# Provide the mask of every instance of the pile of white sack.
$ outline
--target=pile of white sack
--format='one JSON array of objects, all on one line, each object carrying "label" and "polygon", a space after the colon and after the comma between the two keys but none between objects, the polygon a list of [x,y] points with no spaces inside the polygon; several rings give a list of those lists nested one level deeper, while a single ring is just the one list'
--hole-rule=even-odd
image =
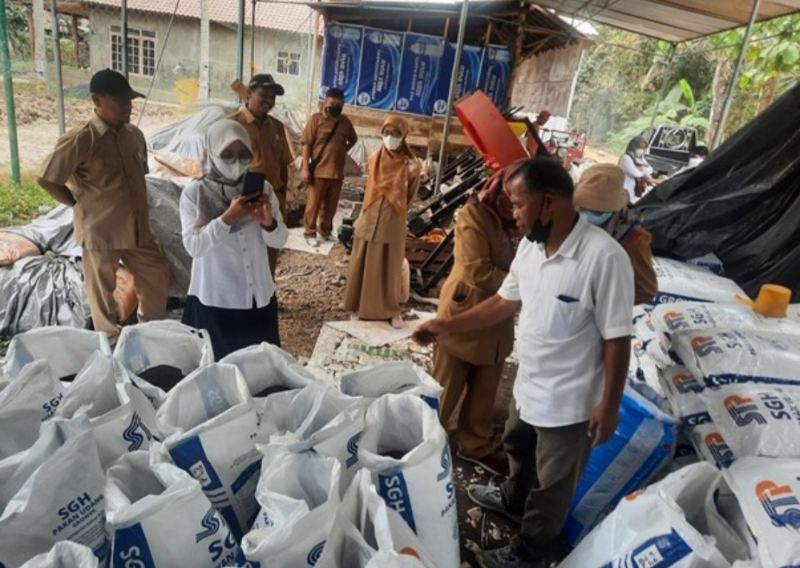
[{"label": "pile of white sack", "polygon": [[408,363],[391,363],[342,377],[340,389],[322,383],[288,354],[268,344],[246,348],[215,364],[207,334],[171,320],[126,327],[112,352],[103,334],[63,327],[42,328],[14,337],[0,369],[0,568],[189,567],[459,568],[460,563],[458,529],[450,450],[436,412],[442,388],[431,377]]},{"label": "pile of white sack", "polygon": [[735,283],[712,273],[709,269],[657,258],[660,293],[653,305],[636,308],[636,329],[629,384],[677,422],[678,427],[671,466],[661,473],[668,475],[645,489],[626,495],[596,527],[583,538],[561,566],[565,568],[635,567],[780,568],[800,566],[800,306],[791,305],[786,319],[766,319],[734,299],[737,294],[744,295]]}]

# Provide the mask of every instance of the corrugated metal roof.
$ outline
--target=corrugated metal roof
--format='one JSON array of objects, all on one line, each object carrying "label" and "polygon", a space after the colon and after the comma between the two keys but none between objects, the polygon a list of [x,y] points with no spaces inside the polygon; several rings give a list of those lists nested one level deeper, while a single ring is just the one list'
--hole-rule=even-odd
[{"label": "corrugated metal roof", "polygon": [[[535,3],[564,15],[606,24],[633,32],[677,43],[698,38],[748,24],[754,0],[535,0]],[[800,0],[761,0],[758,22],[800,11]]]},{"label": "corrugated metal roof", "polygon": [[[313,25],[313,11],[304,4],[257,2],[255,27],[301,33],[309,33]],[[209,19],[213,22],[238,25],[238,2],[233,0],[208,0]],[[171,15],[175,8],[175,0],[128,0],[128,10],[160,14]],[[176,16],[200,20],[200,0],[181,0]],[[83,4],[120,9],[121,5],[120,0],[82,0]],[[251,3],[249,0],[246,4],[246,21],[249,27],[252,17]]]}]

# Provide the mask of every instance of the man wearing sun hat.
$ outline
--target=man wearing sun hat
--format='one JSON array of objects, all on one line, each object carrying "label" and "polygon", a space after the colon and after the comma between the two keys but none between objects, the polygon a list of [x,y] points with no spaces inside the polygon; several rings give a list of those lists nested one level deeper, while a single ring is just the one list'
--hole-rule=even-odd
[{"label": "man wearing sun hat", "polygon": [[85,285],[95,330],[106,332],[113,343],[119,333],[121,323],[117,318],[117,307],[113,295],[116,285],[116,272],[121,261],[134,275],[134,281],[138,296],[140,321],[163,319],[166,311],[169,270],[167,263],[150,230],[145,174],[148,173],[146,140],[142,132],[130,123],[132,100],[144,96],[133,90],[123,75],[110,69],[97,72],[90,80],[90,90],[95,109],[92,118],[85,124],[69,132],[60,138],[53,152],[47,159],[37,182],[56,200],[73,208],[76,241],[83,247],[83,266]]},{"label": "man wearing sun hat", "polygon": [[629,202],[628,195],[624,188],[625,173],[615,164],[598,164],[591,167],[584,172],[575,190],[574,203],[581,215],[590,223],[603,229],[622,245],[629,257],[634,270],[635,300],[636,305],[650,301],[658,292],[658,282],[653,268],[651,244],[652,236],[642,226],[642,216],[639,210]]}]

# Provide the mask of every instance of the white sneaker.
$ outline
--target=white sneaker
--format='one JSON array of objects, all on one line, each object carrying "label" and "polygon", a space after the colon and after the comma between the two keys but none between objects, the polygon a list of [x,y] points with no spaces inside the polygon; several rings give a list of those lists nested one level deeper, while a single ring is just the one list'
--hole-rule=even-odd
[{"label": "white sneaker", "polygon": [[321,236],[321,240],[324,242],[335,242],[337,241],[336,237],[332,234],[329,235]]},{"label": "white sneaker", "polygon": [[357,312],[354,312],[350,313],[350,321],[360,321],[360,318]]},{"label": "white sneaker", "polygon": [[400,329],[404,326],[404,322],[402,316],[403,315],[398,315],[394,317],[393,317],[390,322],[391,327],[395,329]]}]

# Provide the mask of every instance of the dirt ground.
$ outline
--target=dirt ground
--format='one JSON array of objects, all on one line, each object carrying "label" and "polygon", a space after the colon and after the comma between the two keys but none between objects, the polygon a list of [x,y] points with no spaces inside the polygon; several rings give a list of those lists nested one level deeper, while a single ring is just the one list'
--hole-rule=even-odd
[{"label": "dirt ground", "polygon": [[[56,101],[41,88],[31,83],[26,83],[15,80],[14,94],[16,111],[18,143],[20,158],[20,167],[22,172],[36,172],[59,138]],[[188,111],[180,107],[164,105],[150,101],[147,106],[140,128],[147,134],[183,117]],[[91,100],[68,96],[65,101],[65,125],[68,130],[83,123],[89,119],[93,110],[93,105]],[[8,171],[10,158],[8,137],[4,134],[8,129],[7,116],[4,105],[0,110],[0,130],[4,133],[0,138],[0,176],[4,176]],[[137,124],[142,102],[135,102],[132,123]]]},{"label": "dirt ground", "polygon": [[585,159],[594,163],[609,163],[616,164],[620,157],[600,149],[587,146],[584,152],[584,157]]}]

